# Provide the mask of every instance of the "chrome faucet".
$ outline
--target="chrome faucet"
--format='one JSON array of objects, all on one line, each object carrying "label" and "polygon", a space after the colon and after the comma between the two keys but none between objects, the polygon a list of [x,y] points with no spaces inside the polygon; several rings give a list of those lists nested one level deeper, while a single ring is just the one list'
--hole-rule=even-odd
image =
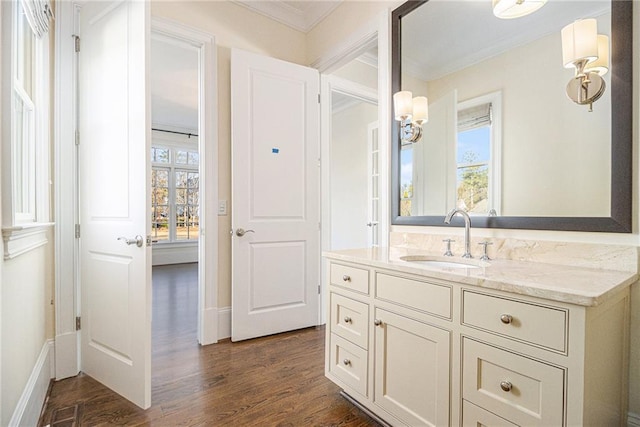
[{"label": "chrome faucet", "polygon": [[470,227],[471,223],[469,215],[465,211],[460,209],[454,208],[447,214],[444,220],[445,224],[450,224],[451,220],[455,215],[459,214],[463,217],[465,224],[465,253],[461,256],[464,258],[474,258],[471,254],[470,247]]}]

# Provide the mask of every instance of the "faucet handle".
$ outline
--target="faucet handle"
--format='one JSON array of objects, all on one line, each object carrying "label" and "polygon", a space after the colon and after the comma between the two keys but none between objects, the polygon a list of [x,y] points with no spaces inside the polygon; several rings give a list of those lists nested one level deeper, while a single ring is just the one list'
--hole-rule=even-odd
[{"label": "faucet handle", "polygon": [[441,240],[446,243],[446,250],[444,254],[444,256],[453,256],[453,254],[451,250],[451,243],[456,241],[452,239],[443,239],[445,240]]},{"label": "faucet handle", "polygon": [[484,246],[484,252],[480,260],[484,261],[488,261],[492,259],[488,256],[488,254],[487,250],[488,246],[493,244],[492,242],[484,241],[477,244]]}]

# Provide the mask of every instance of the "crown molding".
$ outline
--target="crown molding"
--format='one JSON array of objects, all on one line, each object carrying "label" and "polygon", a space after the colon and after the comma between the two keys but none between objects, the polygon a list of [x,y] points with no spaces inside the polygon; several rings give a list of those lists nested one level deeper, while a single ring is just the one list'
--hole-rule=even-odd
[{"label": "crown molding", "polygon": [[337,0],[317,2],[311,1],[283,1],[279,0],[267,1],[235,0],[230,0],[235,4],[239,5],[304,33],[308,32],[341,4],[343,0]]}]

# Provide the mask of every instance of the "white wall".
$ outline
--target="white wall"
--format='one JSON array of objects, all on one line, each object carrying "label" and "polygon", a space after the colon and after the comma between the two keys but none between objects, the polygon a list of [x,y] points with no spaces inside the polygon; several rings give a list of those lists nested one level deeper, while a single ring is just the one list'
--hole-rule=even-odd
[{"label": "white wall", "polygon": [[369,221],[367,208],[368,178],[368,134],[367,125],[377,120],[377,106],[363,102],[359,102],[353,106],[332,115],[331,160],[331,249],[339,249],[368,246],[368,238],[369,228],[365,225]]},{"label": "white wall", "polygon": [[47,339],[53,338],[53,306],[51,302],[53,295],[53,260],[52,229],[47,236],[49,243],[11,260],[4,261],[2,268],[2,295],[1,306],[2,344],[0,358],[0,366],[2,366],[1,405],[3,409],[0,425],[7,425],[25,388]]}]

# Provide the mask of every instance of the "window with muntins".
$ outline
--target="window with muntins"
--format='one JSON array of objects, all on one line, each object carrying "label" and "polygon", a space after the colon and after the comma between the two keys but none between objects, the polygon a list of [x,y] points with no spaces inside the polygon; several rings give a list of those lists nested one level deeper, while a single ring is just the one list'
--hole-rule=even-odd
[{"label": "window with muntins", "polygon": [[198,241],[199,232],[199,155],[196,149],[191,149],[154,145],[151,152],[152,168],[152,233],[153,239],[161,243]]}]

